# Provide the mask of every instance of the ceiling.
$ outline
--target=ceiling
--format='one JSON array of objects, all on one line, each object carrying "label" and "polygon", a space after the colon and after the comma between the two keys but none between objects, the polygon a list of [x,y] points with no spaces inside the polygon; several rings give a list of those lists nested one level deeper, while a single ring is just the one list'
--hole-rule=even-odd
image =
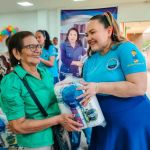
[{"label": "ceiling", "polygon": [[[57,9],[55,8],[62,9],[72,9],[89,8],[99,8],[105,6],[118,6],[119,4],[134,3],[150,1],[150,0],[88,0],[80,2],[75,2],[72,0],[0,0],[0,14],[5,13],[15,13],[29,11],[44,9]],[[17,6],[17,2],[21,2],[19,1],[26,1],[31,2],[35,5],[32,7],[27,7],[25,8],[18,5]]]}]

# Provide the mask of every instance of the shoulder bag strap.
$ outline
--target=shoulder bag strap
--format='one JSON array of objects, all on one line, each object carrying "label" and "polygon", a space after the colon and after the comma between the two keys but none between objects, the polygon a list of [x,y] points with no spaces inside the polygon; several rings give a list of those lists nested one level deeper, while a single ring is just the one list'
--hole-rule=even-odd
[{"label": "shoulder bag strap", "polygon": [[30,94],[30,95],[39,109],[40,111],[43,115],[43,116],[47,117],[48,115],[46,111],[43,107],[39,101],[37,97],[33,91],[30,87],[28,83],[24,78],[22,80],[15,71],[14,73],[16,74],[17,74],[17,75],[21,80],[26,88]]}]

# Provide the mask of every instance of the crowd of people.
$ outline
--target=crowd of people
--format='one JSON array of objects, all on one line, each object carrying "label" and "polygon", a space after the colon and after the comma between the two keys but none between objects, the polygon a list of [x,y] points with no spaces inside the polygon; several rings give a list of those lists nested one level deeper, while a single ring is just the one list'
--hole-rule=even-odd
[{"label": "crowd of people", "polygon": [[[149,120],[150,106],[150,101],[146,95],[147,83],[147,72],[145,59],[140,51],[136,46],[121,35],[118,25],[116,21],[110,12],[105,12],[104,14],[93,16],[87,23],[85,34],[89,47],[87,51],[83,47],[80,38],[78,30],[73,27],[68,30],[65,41],[58,46],[58,38],[54,37],[51,41],[49,34],[46,30],[37,30],[35,34],[28,31],[21,31],[11,36],[7,42],[10,64],[4,69],[6,73],[1,73],[0,92],[1,106],[8,119],[8,128],[11,132],[16,133],[18,145],[26,150],[53,150],[54,138],[52,128],[57,125],[60,125],[69,132],[71,146],[70,150],[79,150],[82,130],[84,132],[89,150],[150,150],[150,124]],[[79,78],[83,78],[82,86],[78,90],[85,90],[84,94],[78,96],[85,101],[96,94],[97,98],[107,123],[105,127],[98,126],[81,130],[82,125],[74,120],[74,116],[70,114],[61,114],[58,106],[56,97],[54,93],[54,85],[58,82],[64,80],[68,74]],[[35,102],[34,99],[38,101],[47,115],[44,115]],[[88,59],[83,63],[81,58],[86,55]],[[30,90],[25,86],[24,82],[29,85]],[[60,70],[59,67],[59,61],[61,61]],[[33,98],[33,93],[37,96]]]}]

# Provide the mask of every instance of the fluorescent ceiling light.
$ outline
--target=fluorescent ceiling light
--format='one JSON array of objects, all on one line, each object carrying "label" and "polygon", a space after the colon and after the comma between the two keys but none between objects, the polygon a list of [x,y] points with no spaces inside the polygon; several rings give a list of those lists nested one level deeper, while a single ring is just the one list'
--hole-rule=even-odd
[{"label": "fluorescent ceiling light", "polygon": [[85,0],[72,0],[76,2],[81,1],[87,1]]},{"label": "fluorescent ceiling light", "polygon": [[17,4],[25,7],[32,6],[33,6],[33,3],[27,2],[17,2]]}]

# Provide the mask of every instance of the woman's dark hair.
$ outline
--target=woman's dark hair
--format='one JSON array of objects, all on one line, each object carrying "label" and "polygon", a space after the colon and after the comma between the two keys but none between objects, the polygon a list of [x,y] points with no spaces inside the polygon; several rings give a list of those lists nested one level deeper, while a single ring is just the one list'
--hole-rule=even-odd
[{"label": "woman's dark hair", "polygon": [[45,38],[44,48],[47,50],[48,50],[50,45],[52,45],[52,43],[50,39],[49,33],[45,30],[39,30],[35,32],[40,32]]},{"label": "woman's dark hair", "polygon": [[[112,26],[113,28],[112,34],[111,37],[112,41],[116,44],[120,44],[118,43],[128,41],[121,35],[119,27],[117,23],[117,22],[113,16],[110,12],[105,12],[104,14],[100,15],[96,15],[89,19],[91,20],[88,21],[95,20],[96,20],[103,24],[105,28],[109,28],[107,27]],[[92,53],[91,49],[89,47],[88,51],[88,55],[91,55]]]},{"label": "woman's dark hair", "polygon": [[15,33],[17,34],[12,35],[10,39],[9,40],[8,47],[10,59],[10,62],[12,67],[16,66],[19,62],[19,60],[17,60],[13,54],[13,49],[17,49],[15,50],[21,53],[24,46],[23,41],[23,39],[29,36],[33,36],[34,38],[34,34],[32,32],[26,31],[22,31],[20,32]]},{"label": "woman's dark hair", "polygon": [[5,41],[5,44],[8,48],[9,41],[11,37],[12,36],[8,36]]},{"label": "woman's dark hair", "polygon": [[67,33],[65,41],[69,41],[68,37],[71,31],[75,31],[77,34],[77,43],[81,46],[82,46],[82,42],[81,42],[78,30],[75,28],[73,27],[69,29]]}]

